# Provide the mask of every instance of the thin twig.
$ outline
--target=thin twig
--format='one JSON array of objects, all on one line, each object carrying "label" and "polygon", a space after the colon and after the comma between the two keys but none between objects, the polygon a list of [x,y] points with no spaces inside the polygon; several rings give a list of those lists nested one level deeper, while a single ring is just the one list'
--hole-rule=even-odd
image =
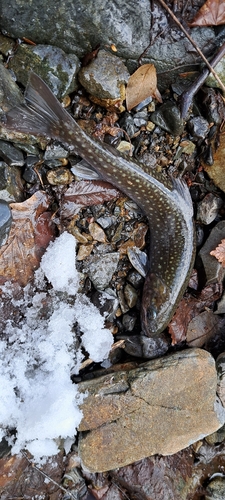
[{"label": "thin twig", "polygon": [[66,489],[62,486],[59,484],[44,472],[33,463],[32,460],[30,460],[26,453],[22,450],[21,449],[21,453],[26,459],[32,467],[42,475],[56,486],[62,491],[68,495],[73,500],[77,498]]},{"label": "thin twig", "polygon": [[206,58],[203,53],[191,37],[183,26],[179,21],[172,11],[166,4],[163,0],[158,0],[158,1],[165,9],[169,14],[185,35],[198,53],[201,57],[219,84],[225,95],[225,87],[215,71]]}]

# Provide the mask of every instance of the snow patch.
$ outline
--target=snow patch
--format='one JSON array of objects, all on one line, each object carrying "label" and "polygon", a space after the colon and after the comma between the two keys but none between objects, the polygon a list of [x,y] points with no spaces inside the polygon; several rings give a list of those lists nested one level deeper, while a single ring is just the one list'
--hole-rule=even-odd
[{"label": "snow patch", "polygon": [[[97,309],[88,299],[77,292],[79,280],[75,265],[75,238],[65,231],[60,237],[50,244],[43,257],[39,268],[35,274],[35,285],[33,289],[28,285],[23,291],[23,299],[16,300],[12,295],[14,286],[8,283],[2,287],[3,300],[8,298],[12,299],[14,306],[20,307],[21,315],[20,321],[15,324],[13,318],[9,317],[1,336],[0,347],[0,438],[6,437],[12,446],[12,454],[17,454],[22,449],[27,449],[38,463],[43,456],[52,456],[59,452],[57,438],[66,440],[66,449],[72,443],[82,416],[79,406],[85,397],[78,392],[78,386],[71,381],[71,373],[77,373],[83,360],[82,345],[93,360],[99,362],[107,358],[113,339],[112,334],[104,326],[104,320]],[[80,339],[76,336],[74,326],[77,322],[83,334]],[[49,291],[46,286],[46,278],[52,287]],[[15,428],[16,434],[12,437],[11,432]]]}]

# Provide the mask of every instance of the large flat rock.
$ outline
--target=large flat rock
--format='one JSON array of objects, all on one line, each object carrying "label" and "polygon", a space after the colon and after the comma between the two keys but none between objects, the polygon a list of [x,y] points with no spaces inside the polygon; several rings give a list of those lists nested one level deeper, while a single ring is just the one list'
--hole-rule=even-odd
[{"label": "large flat rock", "polygon": [[88,394],[81,407],[84,415],[80,425],[79,452],[83,465],[93,472],[101,472],[124,466],[133,462],[155,454],[168,455],[175,453],[185,448],[194,442],[215,431],[224,424],[224,411],[220,403],[216,402],[216,392],[217,378],[214,359],[209,353],[201,349],[193,348],[158,359],[150,361],[133,370],[121,371],[91,381],[81,382],[80,391]]}]

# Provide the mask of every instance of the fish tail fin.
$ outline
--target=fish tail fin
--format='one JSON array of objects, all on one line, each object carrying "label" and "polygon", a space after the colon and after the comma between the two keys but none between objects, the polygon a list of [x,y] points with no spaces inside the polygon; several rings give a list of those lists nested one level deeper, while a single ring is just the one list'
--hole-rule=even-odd
[{"label": "fish tail fin", "polygon": [[46,135],[50,137],[57,138],[61,124],[66,121],[71,120],[70,115],[62,107],[56,98],[48,87],[39,76],[32,72],[31,72],[26,90],[24,96],[25,100],[25,104],[11,109],[6,116],[5,126],[10,129],[14,129],[20,132],[29,133],[35,135]]}]

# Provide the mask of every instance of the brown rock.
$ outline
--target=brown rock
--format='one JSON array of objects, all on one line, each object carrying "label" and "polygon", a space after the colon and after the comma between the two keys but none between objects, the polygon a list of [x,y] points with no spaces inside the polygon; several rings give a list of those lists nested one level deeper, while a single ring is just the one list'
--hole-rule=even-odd
[{"label": "brown rock", "polygon": [[170,455],[177,452],[203,437],[215,431],[223,425],[224,419],[223,410],[217,413],[215,408],[217,379],[214,360],[209,353],[200,349],[195,348],[150,361],[133,370],[119,372],[107,375],[91,381],[81,382],[79,391],[89,393],[82,406],[83,416],[80,426],[80,431],[87,431],[80,434],[79,443],[79,453],[85,467],[94,472],[101,472],[120,467],[154,454]]}]

